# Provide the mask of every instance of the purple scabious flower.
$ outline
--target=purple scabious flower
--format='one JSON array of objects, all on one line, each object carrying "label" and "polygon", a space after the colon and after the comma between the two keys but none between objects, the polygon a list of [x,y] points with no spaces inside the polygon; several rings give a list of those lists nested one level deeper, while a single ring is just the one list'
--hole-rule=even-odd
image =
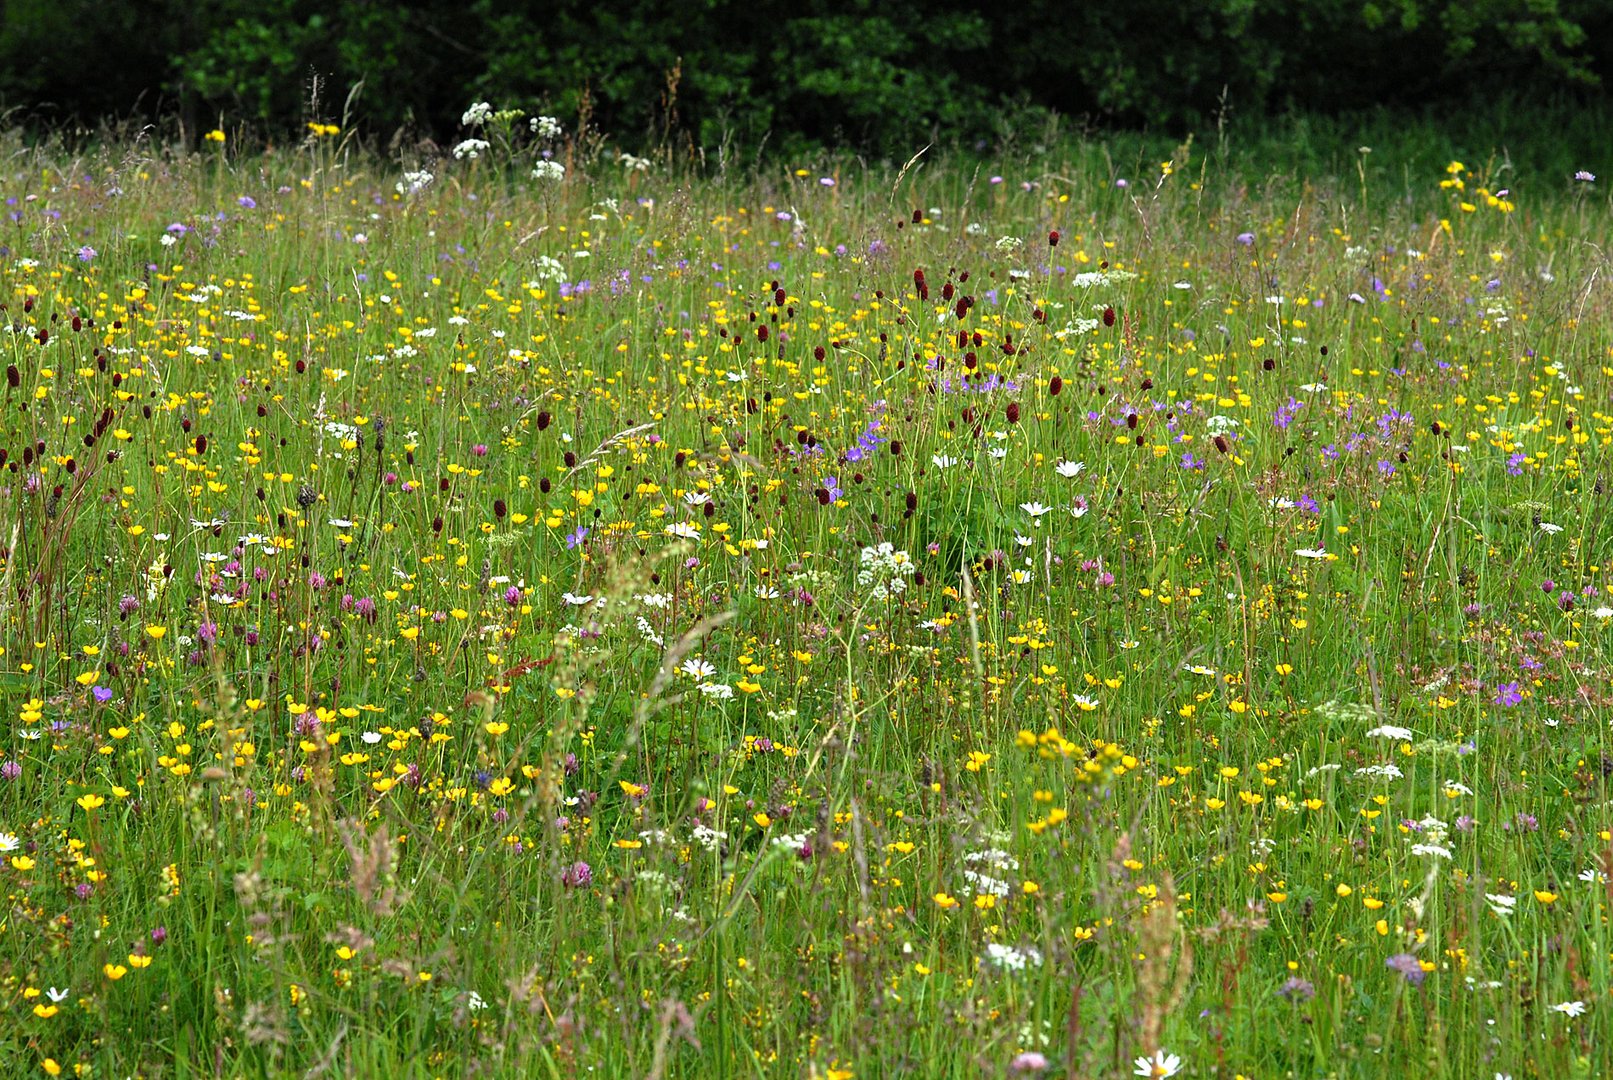
[{"label": "purple scabious flower", "polygon": [[1295,976],[1289,978],[1278,991],[1278,994],[1295,1003],[1307,1002],[1316,996],[1316,990],[1314,984],[1308,980]]},{"label": "purple scabious flower", "polygon": [[1399,953],[1387,959],[1385,963],[1387,967],[1403,975],[1406,981],[1413,986],[1420,987],[1425,980],[1427,974],[1415,956],[1409,953]]}]

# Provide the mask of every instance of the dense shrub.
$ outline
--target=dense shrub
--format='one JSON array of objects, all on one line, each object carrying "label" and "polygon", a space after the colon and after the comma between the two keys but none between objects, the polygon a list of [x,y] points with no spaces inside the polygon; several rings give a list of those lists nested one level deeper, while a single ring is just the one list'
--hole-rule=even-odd
[{"label": "dense shrub", "polygon": [[739,148],[833,145],[899,154],[936,135],[964,145],[998,135],[1007,117],[1045,108],[1100,124],[1186,128],[1220,117],[1466,101],[1494,89],[1543,95],[1569,90],[1600,96],[1613,54],[1613,6],[1602,0],[1204,0],[1093,0],[1076,6],[1054,3],[779,0],[553,0],[430,0],[398,6],[367,0],[152,0],[140,5],[89,0],[12,0],[0,26],[0,93],[6,104],[40,119],[92,123],[113,116],[183,115],[193,135],[222,117],[272,135],[304,121],[313,77],[324,79],[326,116],[338,111],[349,87],[364,84],[352,115],[369,132],[386,139],[399,130],[447,138],[473,96],[581,112],[629,146],[676,142]]}]

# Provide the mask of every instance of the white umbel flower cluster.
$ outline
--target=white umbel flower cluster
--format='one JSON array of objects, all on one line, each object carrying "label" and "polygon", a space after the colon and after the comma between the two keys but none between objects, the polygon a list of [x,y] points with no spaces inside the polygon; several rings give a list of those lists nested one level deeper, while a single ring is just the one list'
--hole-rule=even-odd
[{"label": "white umbel flower cluster", "polygon": [[430,171],[422,169],[414,171],[406,171],[396,186],[397,192],[402,195],[411,196],[417,194],[422,191],[434,181],[435,177]]},{"label": "white umbel flower cluster", "polygon": [[897,551],[889,541],[876,546],[863,547],[860,556],[860,568],[856,582],[862,588],[871,588],[869,595],[874,601],[883,601],[905,592],[908,579],[914,576],[916,569],[907,551]]},{"label": "white umbel flower cluster", "polygon": [[1043,961],[1039,951],[1033,948],[1020,949],[994,942],[987,944],[982,962],[1000,971],[1011,972],[1022,972],[1028,967],[1039,967]]}]

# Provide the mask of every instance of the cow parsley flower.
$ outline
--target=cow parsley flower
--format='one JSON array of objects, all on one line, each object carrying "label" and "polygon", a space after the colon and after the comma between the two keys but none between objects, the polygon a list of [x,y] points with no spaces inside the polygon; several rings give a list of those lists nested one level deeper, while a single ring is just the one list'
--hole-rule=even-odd
[{"label": "cow parsley flower", "polygon": [[993,942],[986,945],[984,957],[982,963],[990,965],[1000,971],[1017,972],[1023,971],[1028,967],[1039,967],[1042,962],[1042,954],[1034,948],[1021,949]]},{"label": "cow parsley flower", "polygon": [[427,170],[406,171],[396,186],[396,190],[400,195],[409,196],[415,195],[427,188],[435,179],[434,174]]},{"label": "cow parsley flower", "polygon": [[869,597],[877,603],[899,595],[906,591],[908,580],[916,574],[916,567],[907,551],[897,549],[888,541],[876,546],[864,547],[860,554],[860,567],[856,583],[861,587],[870,588]]}]

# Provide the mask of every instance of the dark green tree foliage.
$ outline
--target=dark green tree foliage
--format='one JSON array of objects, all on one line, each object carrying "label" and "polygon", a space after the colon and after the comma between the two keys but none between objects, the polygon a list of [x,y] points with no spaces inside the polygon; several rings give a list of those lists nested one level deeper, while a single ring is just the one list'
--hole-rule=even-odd
[{"label": "dark green tree foliage", "polygon": [[324,81],[323,116],[337,113],[349,87],[363,81],[353,119],[384,140],[397,131],[449,139],[470,100],[546,107],[570,117],[585,107],[596,125],[628,145],[679,141],[738,149],[826,144],[900,154],[931,138],[965,145],[993,138],[1028,111],[1053,110],[1099,123],[1183,128],[1203,124],[1226,109],[1245,117],[1293,109],[1325,113],[1373,105],[1420,106],[1480,98],[1488,92],[1601,95],[1613,58],[1613,3],[1608,0],[1094,0],[1087,3],[881,0],[421,0],[403,5],[367,0],[9,0],[0,11],[0,100],[40,119],[79,122],[181,113],[193,133],[222,117],[269,135],[301,125],[314,76]]}]

